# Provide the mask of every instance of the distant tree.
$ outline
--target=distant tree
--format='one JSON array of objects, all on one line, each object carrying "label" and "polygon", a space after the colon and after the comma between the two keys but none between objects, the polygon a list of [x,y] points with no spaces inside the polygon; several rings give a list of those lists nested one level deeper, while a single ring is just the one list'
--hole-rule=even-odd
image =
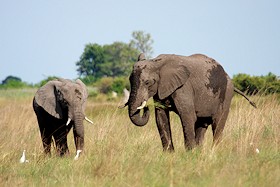
[{"label": "distant tree", "polygon": [[3,89],[12,88],[16,88],[31,87],[31,85],[27,84],[28,83],[22,81],[19,77],[13,76],[9,75],[11,76],[8,76],[3,80],[1,86],[0,84],[0,88],[5,88]]},{"label": "distant tree", "polygon": [[101,66],[104,62],[104,52],[103,47],[97,44],[87,44],[85,47],[84,51],[80,58],[80,59],[76,64],[78,67],[77,71],[80,76],[92,76],[96,78],[100,78],[103,76],[101,72]]},{"label": "distant tree", "polygon": [[114,44],[101,46],[97,44],[90,44],[86,45],[84,51],[79,60],[76,64],[78,67],[77,71],[80,77],[88,83],[91,81],[95,81],[103,77],[109,77],[128,76],[132,69],[132,65],[137,59],[139,51],[128,44],[121,42],[114,42]]},{"label": "distant tree", "polygon": [[7,82],[13,81],[18,82],[22,82],[22,80],[18,77],[10,75],[11,76],[7,76],[2,82],[2,85],[7,84],[9,83]]},{"label": "distant tree", "polygon": [[151,58],[152,57],[153,51],[152,45],[154,41],[153,40],[150,34],[143,31],[134,31],[132,34],[133,39],[130,41],[130,45],[139,50],[139,51],[144,53],[147,58]]},{"label": "distant tree", "polygon": [[133,64],[137,61],[138,56],[140,52],[144,52],[147,58],[151,57],[152,51],[152,46],[153,41],[150,34],[147,34],[142,31],[136,31],[132,33],[133,39],[128,44],[123,42],[115,42],[112,44],[102,46],[97,44],[90,44],[92,43],[86,45],[82,54],[80,57],[79,61],[76,62],[77,68],[78,73],[81,78],[86,84],[90,84],[90,82],[96,81],[103,77],[114,77],[112,78],[123,76],[127,77],[130,73],[132,69]]},{"label": "distant tree", "polygon": [[128,76],[132,69],[132,65],[137,61],[137,59],[139,52],[138,50],[125,43],[121,42],[114,42],[113,44],[104,46],[105,62],[105,63],[101,65],[103,73],[108,77]]},{"label": "distant tree", "polygon": [[265,81],[265,92],[270,94],[273,93],[280,93],[280,81],[279,77],[278,77],[274,74],[270,72],[269,71],[268,75],[267,75],[263,77]]}]

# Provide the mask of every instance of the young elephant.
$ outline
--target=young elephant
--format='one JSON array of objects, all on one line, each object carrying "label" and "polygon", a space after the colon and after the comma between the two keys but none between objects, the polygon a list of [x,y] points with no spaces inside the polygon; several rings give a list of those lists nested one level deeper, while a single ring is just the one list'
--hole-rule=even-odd
[{"label": "young elephant", "polygon": [[45,154],[50,154],[52,137],[54,138],[56,146],[57,154],[61,156],[69,153],[67,142],[67,135],[73,125],[74,138],[76,147],[77,154],[75,158],[78,158],[83,149],[84,145],[84,133],[83,120],[85,119],[92,123],[85,115],[86,102],[88,95],[86,87],[82,81],[78,79],[75,83],[70,80],[64,79],[59,79],[57,80],[50,81],[43,86],[37,91],[33,100],[33,108],[37,116],[38,123],[40,130],[42,140]]},{"label": "young elephant", "polygon": [[[225,125],[234,91],[242,95],[247,99],[245,95],[234,87],[229,77],[220,64],[213,59],[201,54],[197,54],[189,56],[167,55],[162,55],[147,61],[142,53],[133,67],[133,70],[130,76],[131,92],[129,99],[125,106],[128,105],[129,116],[132,122],[138,126],[143,126],[149,121],[149,110],[146,104],[149,98],[153,97],[155,104],[155,110],[156,122],[164,150],[174,150],[170,127],[169,111],[173,111],[179,115],[183,128],[185,147],[190,150],[203,141],[205,132],[210,124],[212,125],[214,143],[219,141],[221,135]],[[140,114],[140,109],[144,109],[142,117]],[[254,107],[254,103],[250,102]]]}]

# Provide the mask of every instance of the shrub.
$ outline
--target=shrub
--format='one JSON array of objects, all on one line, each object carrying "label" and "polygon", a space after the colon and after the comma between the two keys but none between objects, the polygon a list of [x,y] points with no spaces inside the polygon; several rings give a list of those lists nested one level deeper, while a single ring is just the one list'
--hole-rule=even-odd
[{"label": "shrub", "polygon": [[86,77],[79,78],[83,83],[87,85],[91,85],[98,80],[97,79],[97,78],[93,76],[84,76]]},{"label": "shrub", "polygon": [[129,89],[130,86],[129,83],[128,79],[124,77],[118,77],[114,79],[112,86],[112,90],[118,93],[118,94],[122,94],[123,92],[123,90],[124,88]]},{"label": "shrub", "polygon": [[128,82],[127,78],[121,77],[114,78],[110,77],[103,77],[105,78],[101,78],[98,82],[97,80],[96,86],[97,86],[100,93],[107,94],[111,93],[113,91],[119,94],[122,94],[124,88],[129,88],[129,80]]},{"label": "shrub", "polygon": [[96,84],[100,93],[108,94],[109,93],[113,91],[112,86],[113,82],[113,78],[111,77],[104,77],[106,78],[102,78],[98,81],[97,82]]},{"label": "shrub", "polygon": [[269,74],[265,76],[252,76],[245,74],[238,74],[233,76],[233,80],[232,78],[235,87],[244,92],[246,92],[250,95],[257,94],[257,93],[261,94],[265,94],[280,93],[280,82],[279,78],[275,75],[271,73],[267,73]]}]

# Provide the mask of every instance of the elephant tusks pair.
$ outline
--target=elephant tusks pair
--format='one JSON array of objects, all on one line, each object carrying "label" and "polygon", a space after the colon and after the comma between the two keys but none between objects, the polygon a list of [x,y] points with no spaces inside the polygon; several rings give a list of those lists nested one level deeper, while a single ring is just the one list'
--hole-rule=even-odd
[{"label": "elephant tusks pair", "polygon": [[[88,118],[85,116],[85,120],[90,123],[93,124],[93,121],[92,121]],[[66,125],[67,126],[70,124],[71,120],[72,119],[68,118]]]},{"label": "elephant tusks pair", "polygon": [[146,106],[147,102],[148,101],[144,101],[141,105],[142,106],[137,107],[138,110],[142,109]]}]

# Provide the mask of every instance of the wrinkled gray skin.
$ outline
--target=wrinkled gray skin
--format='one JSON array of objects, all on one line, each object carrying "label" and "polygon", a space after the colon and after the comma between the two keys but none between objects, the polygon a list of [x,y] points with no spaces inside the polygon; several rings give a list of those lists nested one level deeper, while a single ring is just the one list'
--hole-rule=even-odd
[{"label": "wrinkled gray skin", "polygon": [[[78,79],[75,83],[70,80],[64,79],[60,79],[58,80],[49,81],[49,82],[43,86],[37,91],[33,100],[33,108],[37,116],[38,123],[40,130],[42,140],[45,154],[50,154],[52,137],[54,138],[56,146],[57,154],[61,156],[69,153],[67,142],[67,135],[73,125],[74,139],[77,150],[83,150],[84,144],[84,130],[83,121],[85,118],[85,114],[86,102],[88,95],[86,87],[82,81]],[[71,120],[70,124],[66,126],[68,118],[72,119]]]},{"label": "wrinkled gray skin", "polygon": [[143,126],[148,122],[150,113],[148,107],[144,107],[143,115],[140,115],[140,109],[136,109],[145,101],[148,101],[149,98],[153,97],[155,104],[155,112],[156,122],[164,150],[174,151],[170,127],[170,119],[169,112],[172,111],[179,115],[182,124],[186,149],[191,149],[203,142],[205,132],[211,123],[212,127],[214,144],[219,141],[229,112],[230,105],[235,89],[229,77],[220,64],[213,59],[201,54],[197,54],[189,56],[167,55],[160,55],[154,59],[148,60],[141,54],[133,67],[133,70],[130,76],[131,92],[127,105],[130,119],[136,126]]}]

